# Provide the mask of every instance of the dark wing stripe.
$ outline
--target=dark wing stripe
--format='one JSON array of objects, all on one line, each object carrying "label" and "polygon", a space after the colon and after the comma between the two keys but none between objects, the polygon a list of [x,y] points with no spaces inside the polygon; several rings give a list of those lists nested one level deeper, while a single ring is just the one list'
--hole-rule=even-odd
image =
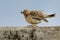
[{"label": "dark wing stripe", "polygon": [[41,20],[40,18],[39,18],[34,18],[32,19]]}]

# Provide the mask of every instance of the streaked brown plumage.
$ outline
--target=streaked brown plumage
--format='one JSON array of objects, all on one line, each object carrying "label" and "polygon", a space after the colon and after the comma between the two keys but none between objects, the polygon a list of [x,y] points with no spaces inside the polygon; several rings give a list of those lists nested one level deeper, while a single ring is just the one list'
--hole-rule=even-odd
[{"label": "streaked brown plumage", "polygon": [[41,23],[41,20],[45,20],[43,21],[48,22],[48,20],[44,18],[50,18],[55,16],[55,14],[48,15],[43,13],[41,10],[31,10],[31,11],[26,9],[21,12],[24,16],[27,22],[31,24],[36,24]]}]

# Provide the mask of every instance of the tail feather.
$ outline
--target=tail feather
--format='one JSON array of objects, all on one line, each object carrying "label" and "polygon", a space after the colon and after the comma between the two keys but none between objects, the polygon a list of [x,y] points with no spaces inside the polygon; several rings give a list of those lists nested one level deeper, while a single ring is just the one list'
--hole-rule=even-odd
[{"label": "tail feather", "polygon": [[55,16],[55,14],[50,14],[52,15],[49,15],[45,18],[50,18]]},{"label": "tail feather", "polygon": [[48,20],[44,19],[43,20],[48,23]]}]

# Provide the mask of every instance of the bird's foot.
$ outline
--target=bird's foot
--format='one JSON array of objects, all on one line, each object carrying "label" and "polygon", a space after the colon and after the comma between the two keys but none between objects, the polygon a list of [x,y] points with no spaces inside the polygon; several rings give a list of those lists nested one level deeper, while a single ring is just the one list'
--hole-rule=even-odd
[{"label": "bird's foot", "polygon": [[36,25],[27,25],[27,27],[36,27]]}]

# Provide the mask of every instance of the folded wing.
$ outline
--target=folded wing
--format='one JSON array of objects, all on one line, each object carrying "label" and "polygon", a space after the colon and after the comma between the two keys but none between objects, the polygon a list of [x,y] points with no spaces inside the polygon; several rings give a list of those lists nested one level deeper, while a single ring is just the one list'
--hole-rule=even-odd
[{"label": "folded wing", "polygon": [[49,21],[45,19],[42,12],[38,11],[31,11],[30,14],[33,19],[40,20],[45,20],[43,21],[47,22]]}]

